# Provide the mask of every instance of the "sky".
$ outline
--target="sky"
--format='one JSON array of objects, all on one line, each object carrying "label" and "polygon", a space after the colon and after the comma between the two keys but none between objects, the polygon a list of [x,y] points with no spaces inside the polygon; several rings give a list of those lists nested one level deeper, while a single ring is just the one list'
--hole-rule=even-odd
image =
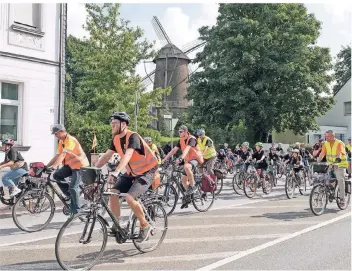
[{"label": "sky", "polygon": [[[161,4],[132,4],[122,3],[120,10],[120,14],[123,19],[129,20],[132,26],[138,26],[143,29],[145,38],[151,41],[156,41],[155,49],[159,49],[161,45],[151,23],[152,17],[156,15],[173,43],[180,48],[186,44],[195,40],[199,36],[198,31],[199,28],[206,25],[210,26],[216,23],[218,5],[214,3],[194,4],[173,4],[169,3]],[[309,13],[314,13],[317,19],[322,22],[322,26],[321,35],[318,41],[318,45],[330,48],[332,56],[335,57],[342,47],[351,43],[351,15],[352,11],[351,6],[348,2],[336,1],[333,3],[311,3],[305,4]],[[82,37],[86,34],[82,28],[85,21],[86,15],[84,4],[72,3],[68,3],[68,33],[78,37]],[[146,76],[144,64],[140,63],[136,68],[136,72],[142,77]],[[154,64],[145,64],[148,72],[153,70]],[[192,58],[195,54],[189,56]]]}]

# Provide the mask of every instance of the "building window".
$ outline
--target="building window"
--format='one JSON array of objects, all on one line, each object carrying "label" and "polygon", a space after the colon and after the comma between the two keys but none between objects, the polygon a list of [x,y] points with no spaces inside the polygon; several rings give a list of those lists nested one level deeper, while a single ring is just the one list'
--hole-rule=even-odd
[{"label": "building window", "polygon": [[11,138],[18,143],[20,136],[19,130],[20,124],[20,119],[19,117],[21,109],[21,105],[19,89],[19,85],[10,83],[0,82],[0,139],[7,138]]},{"label": "building window", "polygon": [[336,138],[344,142],[345,138],[345,135],[341,133],[336,133],[335,135],[335,139]]},{"label": "building window", "polygon": [[351,102],[345,102],[344,105],[344,115],[346,116],[350,116],[351,114]]},{"label": "building window", "polygon": [[34,31],[39,32],[41,31],[41,4],[36,4],[24,3],[22,4],[13,4],[14,16],[14,22],[15,26],[26,28]]}]

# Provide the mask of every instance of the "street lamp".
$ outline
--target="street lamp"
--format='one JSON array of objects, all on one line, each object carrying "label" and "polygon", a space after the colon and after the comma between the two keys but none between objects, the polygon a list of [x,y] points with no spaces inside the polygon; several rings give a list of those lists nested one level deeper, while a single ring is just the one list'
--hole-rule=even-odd
[{"label": "street lamp", "polygon": [[172,115],[164,115],[164,119],[167,125],[168,129],[170,133],[171,143],[171,147],[173,150],[173,138],[174,132],[173,134],[176,125],[179,119],[177,118],[172,118]]}]

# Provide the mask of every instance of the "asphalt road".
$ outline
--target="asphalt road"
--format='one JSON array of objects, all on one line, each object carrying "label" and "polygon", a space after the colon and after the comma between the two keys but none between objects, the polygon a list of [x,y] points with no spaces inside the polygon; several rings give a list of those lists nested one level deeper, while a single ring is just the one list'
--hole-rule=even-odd
[{"label": "asphalt road", "polygon": [[[188,209],[180,210],[178,206],[174,214],[168,219],[169,225],[165,240],[157,250],[144,254],[137,251],[132,243],[118,244],[110,237],[103,257],[93,269],[100,270],[199,270],[304,270],[351,270],[351,207],[344,211],[337,209],[336,203],[329,203],[327,212],[318,217],[314,216],[309,209],[309,195],[297,196],[289,201],[284,194],[283,182],[268,196],[260,195],[252,200],[234,193],[231,186],[231,180],[227,179],[223,190],[209,212],[199,213],[191,205]],[[0,235],[0,270],[56,270],[60,269],[55,257],[54,245],[58,231],[66,219],[58,206],[52,223],[41,232],[27,233],[17,230],[7,209],[0,211],[1,226]],[[84,250],[88,253],[97,252],[95,243],[83,248],[72,242],[64,243],[63,256],[80,256]],[[124,209],[123,215],[128,216],[128,210]]]}]

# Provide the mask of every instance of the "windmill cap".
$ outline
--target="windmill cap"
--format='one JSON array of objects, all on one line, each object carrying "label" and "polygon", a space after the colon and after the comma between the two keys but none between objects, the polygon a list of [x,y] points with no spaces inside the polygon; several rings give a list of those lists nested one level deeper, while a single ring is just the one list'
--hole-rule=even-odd
[{"label": "windmill cap", "polygon": [[173,44],[169,43],[160,49],[157,55],[154,59],[153,61],[154,63],[159,59],[172,58],[180,59],[184,59],[190,62],[191,62],[190,58],[181,50]]}]

